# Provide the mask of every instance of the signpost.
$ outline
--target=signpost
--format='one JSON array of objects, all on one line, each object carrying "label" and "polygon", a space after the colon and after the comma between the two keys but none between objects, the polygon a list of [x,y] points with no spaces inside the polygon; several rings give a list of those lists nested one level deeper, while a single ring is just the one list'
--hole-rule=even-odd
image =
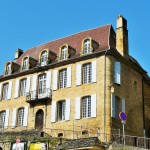
[{"label": "signpost", "polygon": [[123,128],[123,132],[124,142],[124,146],[125,144],[125,132],[124,125],[125,125],[127,120],[127,116],[125,112],[120,112],[119,115],[120,118],[122,123]]}]

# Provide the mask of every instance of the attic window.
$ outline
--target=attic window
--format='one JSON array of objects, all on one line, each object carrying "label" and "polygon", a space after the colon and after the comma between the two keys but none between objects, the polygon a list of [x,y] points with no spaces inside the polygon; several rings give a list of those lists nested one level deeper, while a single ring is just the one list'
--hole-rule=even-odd
[{"label": "attic window", "polygon": [[91,45],[91,40],[90,39],[86,39],[85,41],[84,39],[83,46],[83,54],[87,54],[90,53]]},{"label": "attic window", "polygon": [[47,57],[48,59],[47,51],[43,51],[41,55],[41,57],[40,62],[41,66],[45,66],[47,63]]},{"label": "attic window", "polygon": [[6,75],[10,75],[11,73],[11,64],[9,62],[6,66],[5,76]]},{"label": "attic window", "polygon": [[61,60],[66,60],[67,58],[67,47],[65,46],[61,48]]},{"label": "attic window", "polygon": [[29,63],[28,59],[29,60],[27,56],[26,58],[24,58],[23,64],[23,68],[21,69],[26,70],[28,69],[28,61]]}]

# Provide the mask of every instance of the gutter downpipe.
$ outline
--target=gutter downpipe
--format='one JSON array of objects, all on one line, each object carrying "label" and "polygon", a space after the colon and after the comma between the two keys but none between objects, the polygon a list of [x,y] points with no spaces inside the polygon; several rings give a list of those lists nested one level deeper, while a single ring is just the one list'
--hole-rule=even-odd
[{"label": "gutter downpipe", "polygon": [[107,49],[104,55],[104,140],[107,140],[105,139],[106,129],[106,56],[108,49]]}]

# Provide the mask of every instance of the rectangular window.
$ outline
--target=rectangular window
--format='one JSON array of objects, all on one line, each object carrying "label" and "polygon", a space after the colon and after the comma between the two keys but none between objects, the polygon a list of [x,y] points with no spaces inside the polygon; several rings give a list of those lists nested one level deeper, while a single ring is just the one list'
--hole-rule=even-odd
[{"label": "rectangular window", "polygon": [[20,96],[26,96],[26,91],[27,79],[24,79],[20,81]]},{"label": "rectangular window", "polygon": [[61,50],[61,60],[63,60],[67,59],[67,47],[63,47]]},{"label": "rectangular window", "polygon": [[0,129],[4,128],[5,123],[6,111],[2,111],[1,113],[0,111]]},{"label": "rectangular window", "polygon": [[63,69],[65,70],[60,70],[59,75],[59,88],[65,88],[67,85],[67,69]]},{"label": "rectangular window", "polygon": [[119,97],[115,96],[115,118],[119,119],[119,114],[121,111],[121,106]]},{"label": "rectangular window", "polygon": [[8,94],[9,84],[7,83],[8,84],[4,84],[3,87],[3,98],[1,99],[6,100],[8,99]]},{"label": "rectangular window", "polygon": [[24,108],[21,108],[19,109],[18,110],[17,122],[17,126],[23,126],[24,116]]},{"label": "rectangular window", "polygon": [[84,44],[83,53],[86,54],[90,53],[90,40],[88,39],[84,41]]},{"label": "rectangular window", "polygon": [[66,101],[62,101],[58,102],[57,110],[58,114],[57,117],[58,115],[58,121],[66,120],[65,119],[65,115],[66,105]]},{"label": "rectangular window", "polygon": [[8,64],[6,67],[6,73],[4,74],[9,75],[11,74],[11,64]]},{"label": "rectangular window", "polygon": [[23,70],[27,70],[28,68],[28,58],[25,58],[23,64]]},{"label": "rectangular window", "polygon": [[46,74],[42,74],[44,75],[40,75],[38,79],[38,94],[40,94],[41,95],[46,93]]},{"label": "rectangular window", "polygon": [[83,84],[90,83],[92,82],[92,67],[91,63],[87,63],[89,64],[84,64],[83,67]]},{"label": "rectangular window", "polygon": [[86,118],[91,117],[91,98],[89,95],[88,97],[84,97],[82,100],[82,118]]}]

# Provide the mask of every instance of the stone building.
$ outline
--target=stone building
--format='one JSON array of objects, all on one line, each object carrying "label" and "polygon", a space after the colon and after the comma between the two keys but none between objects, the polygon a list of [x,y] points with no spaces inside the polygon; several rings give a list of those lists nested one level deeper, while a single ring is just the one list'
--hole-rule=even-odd
[{"label": "stone building", "polygon": [[[40,130],[54,137],[58,137],[62,136],[67,138],[78,137],[88,134],[88,136],[99,133],[111,133],[114,131],[122,130],[122,126],[119,117],[119,112],[123,111],[129,116],[125,126],[125,130],[126,134],[144,136],[145,132],[150,127],[145,125],[145,110],[144,99],[145,98],[143,87],[147,90],[147,95],[149,94],[149,80],[146,72],[133,57],[129,55],[127,20],[120,15],[117,19],[117,27],[115,32],[111,24],[92,29],[78,33],[52,41],[43,44],[29,49],[24,52],[20,49],[16,51],[14,61],[10,61],[6,62],[4,72],[0,79],[0,128],[5,132],[32,130]],[[149,116],[147,116],[147,120],[149,121]],[[150,100],[147,96],[147,101]]]}]

